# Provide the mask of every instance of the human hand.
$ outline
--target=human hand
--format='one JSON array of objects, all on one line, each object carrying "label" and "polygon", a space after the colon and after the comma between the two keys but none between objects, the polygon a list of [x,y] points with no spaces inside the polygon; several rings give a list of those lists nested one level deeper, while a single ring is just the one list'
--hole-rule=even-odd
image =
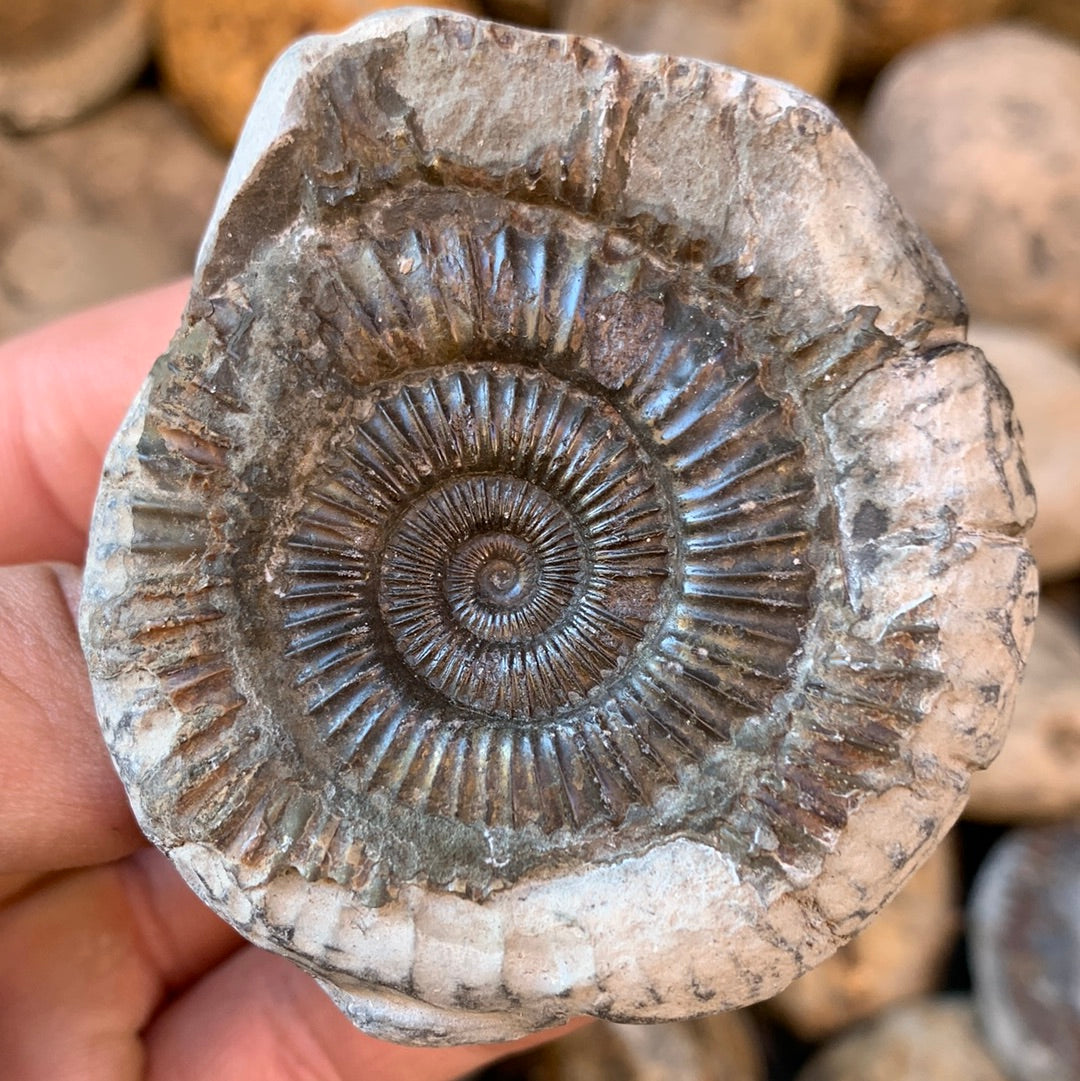
[{"label": "human hand", "polygon": [[242,1081],[336,1081],[345,1079],[431,1081],[454,1078],[548,1036],[543,1034],[512,1044],[430,1050],[387,1044],[354,1030],[309,976],[285,960],[249,945],[198,901],[171,866],[140,834],[100,736],[76,630],[81,558],[104,451],[128,404],[176,325],[187,291],[183,282],[70,318],[0,346],[0,585],[0,968],[0,1074],[8,1081]]}]

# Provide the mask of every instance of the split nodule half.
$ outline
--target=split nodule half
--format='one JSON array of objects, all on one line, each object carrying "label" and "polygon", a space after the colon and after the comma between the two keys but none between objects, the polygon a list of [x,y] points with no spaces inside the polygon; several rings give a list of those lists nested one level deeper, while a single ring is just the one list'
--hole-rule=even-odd
[{"label": "split nodule half", "polygon": [[414,10],[373,17],[341,35],[298,43],[275,66],[251,115],[207,234],[182,325],[133,406],[109,453],[90,540],[81,628],[104,732],[141,824],[202,898],[244,934],[311,970],[357,1025],[385,1038],[431,1044],[507,1038],[584,1012],[621,1020],[661,1020],[727,1009],[768,996],[853,935],[926,855],[963,807],[969,774],[996,754],[1030,638],[1036,580],[1023,535],[1034,509],[1005,389],[964,335],[964,308],[950,277],[830,112],[784,84],[692,60],[627,57],[602,44]]}]

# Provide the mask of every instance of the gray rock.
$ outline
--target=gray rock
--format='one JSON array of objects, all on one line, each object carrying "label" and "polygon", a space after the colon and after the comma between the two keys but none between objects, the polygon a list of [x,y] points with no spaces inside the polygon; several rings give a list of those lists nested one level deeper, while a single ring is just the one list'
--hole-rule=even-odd
[{"label": "gray rock", "polygon": [[661,1021],[719,1011],[769,996],[855,933],[928,854],[963,806],[969,774],[997,752],[1030,634],[1036,584],[1023,533],[1034,509],[1002,385],[962,336],[963,308],[951,280],[831,114],[792,87],[694,61],[626,57],[601,44],[409,10],[292,48],[271,73],[235,154],[205,239],[187,312],[110,450],[90,541],[81,627],[105,734],[142,826],[204,899],[249,938],[301,961],[361,1028],[391,1039],[433,1044],[508,1037],[584,1012],[615,1020]]},{"label": "gray rock", "polygon": [[1080,1076],[1080,874],[1080,820],[1060,824],[1014,831],[997,845],[979,871],[971,898],[969,949],[976,1003],[986,1038],[1008,1075],[1016,1081],[1071,1081]]}]

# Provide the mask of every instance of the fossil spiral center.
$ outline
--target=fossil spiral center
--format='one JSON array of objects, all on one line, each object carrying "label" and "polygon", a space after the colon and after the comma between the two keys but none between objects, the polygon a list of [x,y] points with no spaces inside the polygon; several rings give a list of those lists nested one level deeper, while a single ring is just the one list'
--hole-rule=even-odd
[{"label": "fossil spiral center", "polygon": [[501,703],[519,707],[556,704],[551,690],[541,691],[524,660],[572,616],[571,608],[581,597],[587,570],[585,544],[565,507],[533,482],[513,476],[484,475],[452,478],[419,498],[408,508],[386,544],[381,561],[379,607],[400,656],[413,672],[441,693],[463,705],[498,709]]},{"label": "fossil spiral center", "polygon": [[481,597],[486,603],[497,605],[511,603],[521,595],[524,568],[511,559],[496,556],[482,566],[477,576],[477,588]]},{"label": "fossil spiral center", "polygon": [[[329,529],[352,540],[340,571],[366,583],[337,612],[350,623],[349,654],[364,674],[364,706],[345,693],[320,699],[333,709],[348,702],[342,729],[364,722],[369,680],[400,703],[394,707],[379,699],[379,712],[401,708],[409,716],[444,707],[468,711],[470,722],[547,719],[606,690],[665,612],[665,586],[671,574],[672,511],[656,479],[656,468],[616,408],[543,371],[490,364],[450,367],[369,388],[336,458],[327,463],[311,494],[300,531],[291,543],[300,599],[321,591],[307,571],[312,550],[319,579],[328,572]],[[298,630],[291,647],[307,650],[309,623],[318,618],[305,601],[293,614]],[[328,673],[338,678],[340,640],[330,628],[334,653]]]},{"label": "fossil spiral center", "polygon": [[[469,620],[474,606],[494,616],[502,612],[520,612],[535,595],[542,571],[541,561],[533,548],[519,537],[505,532],[478,535],[465,543],[452,559],[448,569],[446,589],[452,613],[461,621]],[[485,629],[478,627],[482,635]]]}]

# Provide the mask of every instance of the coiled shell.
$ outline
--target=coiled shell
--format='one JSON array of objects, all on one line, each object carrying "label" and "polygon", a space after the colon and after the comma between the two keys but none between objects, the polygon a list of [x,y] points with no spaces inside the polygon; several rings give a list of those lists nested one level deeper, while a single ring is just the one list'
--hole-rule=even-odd
[{"label": "coiled shell", "polygon": [[1033,511],[1005,392],[978,352],[962,344],[963,308],[946,273],[829,113],[786,86],[694,61],[628,58],[595,42],[512,30],[449,15],[406,11],[294,47],[272,72],[240,145],[205,242],[186,317],[111,448],[91,539],[82,627],[105,734],[143,826],[205,899],[249,937],[301,961],[359,1025],[388,1038],[433,1043],[508,1037],[584,1011],[627,1021],[715,1012],[769,995],[854,933],[926,854],[963,805],[968,772],[993,757],[1029,638],[1035,576],[1021,534]]}]

